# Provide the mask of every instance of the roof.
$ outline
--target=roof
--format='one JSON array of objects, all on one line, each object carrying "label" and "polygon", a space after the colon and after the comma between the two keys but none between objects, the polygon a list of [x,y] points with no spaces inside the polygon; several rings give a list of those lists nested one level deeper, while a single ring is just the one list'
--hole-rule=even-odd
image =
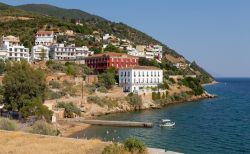
[{"label": "roof", "polygon": [[55,32],[51,31],[39,30],[39,32],[38,30],[36,34],[39,35],[50,35],[54,33]]},{"label": "roof", "polygon": [[139,57],[132,56],[125,53],[121,53],[109,52],[105,52],[107,53],[97,54],[96,54],[92,56],[87,58],[92,58],[105,56],[114,57],[126,57],[124,56],[129,57],[137,58]]},{"label": "roof", "polygon": [[124,69],[128,69],[141,70],[162,70],[160,68],[153,66],[135,66],[131,67],[123,68]]},{"label": "roof", "polygon": [[2,40],[5,41],[16,42],[20,42],[20,41],[19,37],[15,37],[15,36],[10,35],[5,37],[3,35]]}]

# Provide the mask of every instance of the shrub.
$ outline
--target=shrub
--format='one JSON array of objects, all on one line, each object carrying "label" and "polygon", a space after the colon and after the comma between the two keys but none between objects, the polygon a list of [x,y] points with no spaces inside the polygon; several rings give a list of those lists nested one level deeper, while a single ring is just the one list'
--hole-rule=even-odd
[{"label": "shrub", "polygon": [[30,116],[36,115],[35,116],[39,119],[46,119],[46,121],[50,122],[52,117],[53,112],[49,110],[47,106],[43,105],[42,101],[40,99],[36,98],[36,99],[29,100],[25,102],[25,106],[21,108],[20,112],[21,112],[23,117],[26,118]]},{"label": "shrub", "polygon": [[49,85],[54,89],[60,89],[61,88],[61,84],[57,81],[52,80],[52,81],[49,82]]},{"label": "shrub", "polygon": [[46,122],[42,120],[38,120],[40,121],[36,121],[32,127],[31,133],[45,135],[55,136],[59,135],[59,131],[53,126]]},{"label": "shrub", "polygon": [[191,91],[193,91],[195,95],[201,95],[204,91],[204,90],[199,81],[200,80],[198,80],[195,78],[194,78],[189,77],[185,78],[182,80],[183,84],[191,89],[193,90]]},{"label": "shrub", "polygon": [[141,97],[137,94],[130,93],[127,97],[128,103],[134,106],[141,106],[142,102],[142,101]]},{"label": "shrub", "polygon": [[13,131],[17,130],[17,125],[15,121],[5,118],[0,118],[0,129],[3,130]]},{"label": "shrub", "polygon": [[102,86],[98,88],[98,91],[103,93],[107,93],[109,91],[105,88],[107,87]]},{"label": "shrub", "polygon": [[142,153],[146,151],[146,147],[145,143],[133,137],[131,137],[127,139],[124,144],[125,149],[129,149],[127,150],[133,153]]},{"label": "shrub", "polygon": [[51,100],[52,99],[56,99],[60,98],[65,95],[63,92],[56,92],[49,90],[47,93],[47,99]]},{"label": "shrub", "polygon": [[101,153],[104,154],[124,154],[128,153],[124,147],[123,145],[118,145],[116,142],[115,144],[111,144],[111,145],[105,147],[103,152]]},{"label": "shrub", "polygon": [[57,106],[59,108],[64,108],[65,110],[64,116],[67,118],[74,118],[74,114],[78,115],[79,116],[81,115],[81,111],[80,108],[79,108],[74,104],[72,102],[68,103],[63,102],[59,102]]},{"label": "shrub", "polygon": [[88,102],[96,104],[102,107],[104,107],[104,105],[100,97],[96,96],[88,96],[87,99]]},{"label": "shrub", "polygon": [[89,94],[91,94],[95,93],[96,89],[97,88],[93,85],[86,85],[85,87],[87,90]]}]

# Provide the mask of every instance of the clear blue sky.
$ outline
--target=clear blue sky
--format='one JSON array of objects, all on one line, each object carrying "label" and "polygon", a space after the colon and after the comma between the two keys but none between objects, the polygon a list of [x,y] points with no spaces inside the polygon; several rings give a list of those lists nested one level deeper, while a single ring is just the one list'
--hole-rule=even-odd
[{"label": "clear blue sky", "polygon": [[114,0],[2,0],[2,2],[7,3],[11,5],[15,5],[31,3],[41,3],[52,4],[60,7],[69,8],[75,8],[95,14],[116,22],[123,22],[140,30],[154,37],[177,51],[189,60],[191,61],[195,60],[199,64],[215,76],[220,77],[250,77],[250,0],[128,0],[124,1]]}]

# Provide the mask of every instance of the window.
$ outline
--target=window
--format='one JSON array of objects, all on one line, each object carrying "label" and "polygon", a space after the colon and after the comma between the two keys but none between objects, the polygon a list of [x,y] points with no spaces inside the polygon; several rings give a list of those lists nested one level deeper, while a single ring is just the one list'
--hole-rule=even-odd
[{"label": "window", "polygon": [[158,78],[160,76],[160,72],[158,70]]},{"label": "window", "polygon": [[136,72],[134,72],[134,77],[136,77]]},{"label": "window", "polygon": [[[123,72],[121,72],[121,78],[123,76]],[[113,64],[112,65],[113,67]]]},{"label": "window", "polygon": [[126,77],[126,72],[124,72],[124,76]]},{"label": "window", "polygon": [[130,72],[128,72],[128,77],[130,77]]}]

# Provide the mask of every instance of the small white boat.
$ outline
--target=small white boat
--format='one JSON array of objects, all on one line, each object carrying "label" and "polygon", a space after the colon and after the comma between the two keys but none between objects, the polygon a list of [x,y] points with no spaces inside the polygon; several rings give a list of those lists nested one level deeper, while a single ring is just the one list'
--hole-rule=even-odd
[{"label": "small white boat", "polygon": [[171,127],[175,125],[175,122],[170,121],[172,120],[166,119],[162,119],[161,122],[160,126],[163,127]]}]

